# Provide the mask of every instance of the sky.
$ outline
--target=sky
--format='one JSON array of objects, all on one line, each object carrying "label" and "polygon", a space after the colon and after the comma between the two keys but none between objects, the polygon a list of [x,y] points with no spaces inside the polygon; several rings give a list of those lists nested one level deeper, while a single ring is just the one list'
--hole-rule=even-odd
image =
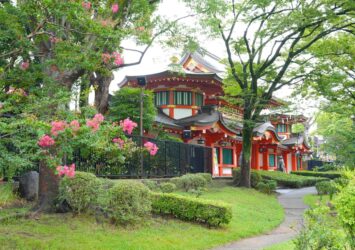
[{"label": "sky", "polygon": [[[110,94],[118,90],[117,84],[123,80],[126,75],[141,75],[154,73],[166,69],[171,62],[170,59],[173,56],[180,58],[184,52],[180,49],[165,48],[158,43],[156,43],[150,47],[140,64],[135,66],[127,67],[117,70],[114,74],[114,79],[110,86]],[[285,87],[277,92],[273,95],[284,100],[292,101],[297,104],[294,108],[294,114],[303,114],[309,117],[314,116],[315,112],[317,112],[319,107],[319,100],[302,100],[302,98],[298,98],[290,97],[292,91],[289,87]],[[163,0],[159,6],[157,12],[157,14],[169,19],[173,20],[188,14],[189,10],[179,0]],[[221,41],[209,39],[201,39],[205,41],[199,45],[221,58],[225,58],[226,53],[223,45]],[[134,62],[138,60],[140,54],[131,52],[127,52],[123,54],[126,63]],[[125,41],[122,45],[124,47],[137,49],[138,48],[133,41]],[[184,19],[184,24],[193,25],[197,20],[193,18]]]}]

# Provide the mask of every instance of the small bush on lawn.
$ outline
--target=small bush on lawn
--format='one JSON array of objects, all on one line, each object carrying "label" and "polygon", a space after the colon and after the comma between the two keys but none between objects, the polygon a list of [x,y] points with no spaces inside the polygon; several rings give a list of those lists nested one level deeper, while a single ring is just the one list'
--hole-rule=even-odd
[{"label": "small bush on lawn", "polygon": [[109,198],[107,206],[107,211],[112,221],[116,224],[131,224],[140,221],[150,213],[151,209],[150,191],[144,184],[138,181],[118,181],[109,191]]},{"label": "small bush on lawn", "polygon": [[74,178],[69,178],[65,177],[60,181],[59,190],[59,201],[62,202],[66,201],[72,210],[77,213],[80,213],[87,210],[89,206],[95,204],[97,200],[97,195],[99,191],[100,183],[99,179],[94,175],[90,173],[80,172],[77,171]]},{"label": "small bush on lawn", "polygon": [[318,177],[312,177],[296,175],[289,174],[277,171],[258,171],[260,175],[261,175],[263,179],[274,180],[277,182],[277,185],[283,186],[291,188],[298,188],[315,185],[317,182],[322,181],[329,180],[328,178]]},{"label": "small bush on lawn", "polygon": [[143,180],[142,183],[150,189],[148,190],[155,191],[159,190],[159,187],[157,181],[151,180]]},{"label": "small bush on lawn", "polygon": [[206,187],[207,183],[206,179],[200,175],[196,174],[187,174],[180,177],[176,177],[171,179],[171,182],[175,184],[178,189],[182,189],[187,192],[190,190],[197,190]]},{"label": "small bush on lawn", "polygon": [[206,181],[208,185],[209,184],[212,182],[212,175],[209,173],[195,173],[197,174],[193,174],[196,175],[203,177]]},{"label": "small bush on lawn", "polygon": [[176,185],[174,183],[166,182],[165,183],[161,183],[160,186],[162,192],[165,193],[171,193],[175,191],[176,189]]},{"label": "small bush on lawn", "polygon": [[232,211],[230,206],[226,204],[212,201],[178,195],[174,194],[154,193],[152,201],[152,211],[159,214],[172,215],[179,219],[204,223],[210,226],[218,226],[222,224],[227,224],[231,221],[232,215]]},{"label": "small bush on lawn", "polygon": [[[256,188],[258,184],[262,181],[262,177],[259,172],[260,171],[255,171],[251,170],[251,177],[250,182],[251,180],[251,186],[254,188]],[[241,169],[239,168],[232,170],[233,179],[233,183],[237,186],[239,185],[240,181]]]},{"label": "small bush on lawn", "polygon": [[322,198],[322,195],[329,195],[331,201],[333,197],[333,196],[337,191],[337,189],[334,182],[332,181],[320,181],[322,182],[317,182],[315,185],[318,195],[320,195],[320,198]]},{"label": "small bush on lawn", "polygon": [[304,176],[321,177],[323,177],[331,179],[335,179],[341,177],[341,172],[335,171],[320,172],[312,171],[292,171],[291,174],[299,175]]},{"label": "small bush on lawn", "polygon": [[272,180],[268,180],[268,181],[259,182],[256,187],[256,189],[263,193],[268,194],[272,194],[276,189],[277,185],[276,181]]}]

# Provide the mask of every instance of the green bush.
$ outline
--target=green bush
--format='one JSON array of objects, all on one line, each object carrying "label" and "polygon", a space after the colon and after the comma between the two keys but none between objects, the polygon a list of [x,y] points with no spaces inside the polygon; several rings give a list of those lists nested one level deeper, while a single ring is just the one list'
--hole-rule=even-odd
[{"label": "green bush", "polygon": [[149,189],[142,183],[138,181],[118,181],[109,191],[109,198],[107,206],[107,211],[112,222],[119,224],[131,224],[140,221],[150,213],[151,209],[151,202]]},{"label": "green bush", "polygon": [[[251,187],[256,188],[258,184],[262,181],[262,177],[258,171],[251,170]],[[240,181],[240,177],[241,169],[239,168],[237,168],[232,170],[233,179],[233,183],[238,186]]]},{"label": "green bush", "polygon": [[258,172],[262,177],[263,179],[274,180],[277,182],[277,185],[292,188],[299,188],[308,186],[312,186],[321,181],[329,180],[329,179],[321,177],[314,177],[295,175],[285,173],[277,171],[258,171]]},{"label": "green bush", "polygon": [[154,193],[152,201],[152,210],[154,213],[166,215],[172,215],[179,219],[204,223],[210,226],[218,226],[222,224],[227,224],[231,221],[232,215],[232,211],[230,206],[223,203],[194,198],[173,194]]},{"label": "green bush", "polygon": [[187,174],[180,177],[176,177],[171,179],[171,182],[175,184],[178,189],[182,189],[186,191],[187,192],[191,190],[197,190],[206,187],[207,183],[206,179],[200,175],[198,174]]},{"label": "green bush", "polygon": [[74,178],[69,178],[65,177],[60,181],[59,190],[59,201],[61,202],[66,201],[71,208],[75,212],[80,213],[87,210],[90,205],[94,205],[96,203],[99,190],[100,186],[100,182],[98,178],[94,175],[90,173],[81,172],[77,171]]},{"label": "green bush", "polygon": [[267,180],[269,181],[260,182],[257,184],[256,189],[263,193],[268,194],[272,194],[276,189],[277,185],[276,181],[272,180]]},{"label": "green bush", "polygon": [[143,180],[142,183],[150,189],[148,190],[155,191],[159,190],[159,187],[157,181],[151,180]]},{"label": "green bush", "polygon": [[175,191],[176,189],[176,185],[174,183],[168,182],[164,182],[166,183],[162,183],[161,182],[160,187],[163,193],[171,193]]},{"label": "green bush", "polygon": [[195,173],[197,174],[193,174],[196,175],[203,177],[206,181],[208,185],[210,183],[212,182],[212,175],[209,173]]},{"label": "green bush", "polygon": [[306,176],[321,177],[323,177],[331,179],[335,179],[341,177],[342,173],[337,171],[318,172],[314,171],[292,171],[291,174]]},{"label": "green bush", "polygon": [[333,197],[333,196],[337,191],[337,189],[334,182],[332,181],[320,181],[322,182],[317,182],[315,185],[318,195],[320,195],[322,198],[322,195],[329,195],[331,201]]}]

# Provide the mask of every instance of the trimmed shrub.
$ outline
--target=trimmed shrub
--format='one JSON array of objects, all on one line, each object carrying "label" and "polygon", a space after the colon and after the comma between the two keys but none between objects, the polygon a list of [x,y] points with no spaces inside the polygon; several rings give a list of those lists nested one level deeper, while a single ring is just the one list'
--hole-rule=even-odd
[{"label": "trimmed shrub", "polygon": [[332,181],[320,181],[322,182],[317,182],[315,185],[318,195],[320,195],[322,198],[322,195],[328,195],[330,196],[330,200],[332,200],[333,196],[337,191],[337,189],[335,183]]},{"label": "trimmed shrub", "polygon": [[109,198],[107,206],[107,211],[111,220],[116,224],[131,224],[140,221],[150,213],[151,209],[151,205],[150,194],[149,189],[145,185],[138,181],[118,181],[109,191]]},{"label": "trimmed shrub", "polygon": [[291,174],[306,176],[319,177],[323,177],[331,179],[335,179],[341,177],[341,172],[335,171],[322,172],[310,171],[292,171]]},{"label": "trimmed shrub", "polygon": [[206,187],[207,183],[206,179],[200,175],[196,174],[187,174],[180,177],[176,177],[171,179],[171,182],[175,184],[178,189],[182,189],[186,191],[187,192],[190,190],[197,190]]},{"label": "trimmed shrub", "polygon": [[[251,187],[256,188],[258,184],[262,181],[262,177],[258,171],[251,170],[251,178],[250,183],[251,181]],[[239,168],[237,168],[232,170],[233,179],[233,183],[237,186],[239,185],[240,181],[240,177],[241,169]]]},{"label": "trimmed shrub", "polygon": [[176,189],[176,185],[174,183],[168,182],[164,182],[166,183],[161,183],[160,186],[162,192],[165,193],[171,193],[175,191]]},{"label": "trimmed shrub", "polygon": [[312,177],[296,175],[289,174],[277,171],[258,171],[258,172],[262,177],[264,179],[271,180],[275,180],[279,186],[283,186],[291,188],[298,188],[315,185],[317,182],[329,180],[328,178],[318,177]]},{"label": "trimmed shrub", "polygon": [[277,185],[276,181],[272,180],[268,180],[270,181],[259,182],[256,187],[256,189],[263,193],[268,194],[272,194],[276,189]]},{"label": "trimmed shrub", "polygon": [[174,194],[154,193],[152,201],[152,211],[157,214],[170,215],[182,220],[199,222],[204,223],[210,226],[218,226],[222,224],[227,224],[231,221],[232,215],[232,211],[231,206],[223,203],[188,197],[183,196]]},{"label": "trimmed shrub", "polygon": [[159,189],[159,187],[157,181],[151,180],[143,180],[142,183],[146,186],[147,186],[149,190],[154,191],[160,190]]},{"label": "trimmed shrub", "polygon": [[69,178],[65,177],[60,181],[59,190],[59,201],[62,202],[66,201],[72,210],[77,213],[80,213],[87,210],[89,206],[96,203],[99,190],[101,184],[98,178],[94,175],[90,173],[81,172],[77,171],[74,178]]},{"label": "trimmed shrub", "polygon": [[212,182],[212,175],[209,173],[195,173],[197,174],[193,174],[196,175],[203,177],[206,181],[208,185],[210,183]]}]

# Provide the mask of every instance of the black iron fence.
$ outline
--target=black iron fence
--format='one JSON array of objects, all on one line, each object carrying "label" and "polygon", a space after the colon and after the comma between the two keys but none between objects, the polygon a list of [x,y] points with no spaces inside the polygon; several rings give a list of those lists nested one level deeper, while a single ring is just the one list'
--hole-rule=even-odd
[{"label": "black iron fence", "polygon": [[[159,148],[158,152],[154,157],[145,152],[143,154],[139,151],[135,152],[132,157],[126,158],[123,162],[109,156],[97,157],[93,154],[86,155],[85,157],[79,152],[75,153],[74,160],[78,171],[90,172],[100,176],[112,178],[142,178],[170,177],[179,176],[188,173],[211,172],[212,168],[212,148],[171,141],[165,141],[136,136],[131,136],[132,140],[138,145],[147,141],[154,142]],[[143,165],[142,167],[141,160],[142,155],[143,156]]]}]

